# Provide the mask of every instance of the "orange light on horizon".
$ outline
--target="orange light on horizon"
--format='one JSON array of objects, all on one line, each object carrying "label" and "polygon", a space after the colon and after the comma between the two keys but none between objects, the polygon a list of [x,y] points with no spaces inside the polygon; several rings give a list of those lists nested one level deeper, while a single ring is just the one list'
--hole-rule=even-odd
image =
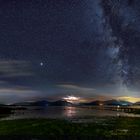
[{"label": "orange light on horizon", "polygon": [[135,103],[140,101],[140,98],[133,97],[127,96],[124,96],[116,98],[119,100],[124,100],[130,102]]}]

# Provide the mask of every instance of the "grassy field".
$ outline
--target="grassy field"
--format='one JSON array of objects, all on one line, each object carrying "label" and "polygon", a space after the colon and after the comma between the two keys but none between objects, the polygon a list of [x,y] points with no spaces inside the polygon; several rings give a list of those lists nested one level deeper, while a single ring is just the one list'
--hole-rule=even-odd
[{"label": "grassy field", "polygon": [[90,123],[75,123],[68,121],[62,120],[42,119],[32,119],[16,120],[0,121],[0,136],[16,136],[18,137],[23,136],[29,138],[27,137],[31,137],[44,138],[42,137],[57,139],[92,139],[96,137],[112,139],[113,138],[122,139],[126,138],[129,139],[129,138],[133,139],[140,138],[140,119],[138,118],[108,118],[106,119],[99,119],[99,121]]}]

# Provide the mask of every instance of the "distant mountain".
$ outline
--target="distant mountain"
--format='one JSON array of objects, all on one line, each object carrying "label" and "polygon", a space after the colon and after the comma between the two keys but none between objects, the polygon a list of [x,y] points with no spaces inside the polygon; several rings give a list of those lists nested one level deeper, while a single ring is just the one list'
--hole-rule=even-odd
[{"label": "distant mountain", "polygon": [[94,101],[89,103],[82,103],[79,105],[89,105],[94,106],[105,105],[109,105],[112,106],[110,105],[115,106],[119,105],[122,106],[127,106],[132,105],[132,103],[127,101],[113,100],[102,101],[96,100],[98,101]]},{"label": "distant mountain", "polygon": [[121,105],[120,101],[116,100],[106,100],[108,101],[104,101],[104,105],[113,105],[114,106]]},{"label": "distant mountain", "polygon": [[[72,106],[73,104],[64,100],[60,100],[52,102],[51,102],[44,100],[40,100],[42,101],[28,102],[22,102],[13,104],[11,105],[20,106]],[[93,101],[88,103],[80,103],[79,105],[95,106],[104,105],[116,106],[118,105],[123,106],[127,106],[134,105],[130,102],[121,100],[111,100],[103,101],[95,100],[97,101]],[[135,105],[140,105],[140,102],[136,102],[138,103],[135,103]]]},{"label": "distant mountain", "polygon": [[137,102],[132,105],[140,105],[140,102]]},{"label": "distant mountain", "polygon": [[30,105],[35,106],[47,106],[51,103],[45,100],[43,100],[41,101],[32,102]]},{"label": "distant mountain", "polygon": [[73,105],[73,104],[64,100],[57,100],[59,101],[51,102],[50,102],[49,106],[69,106]]},{"label": "distant mountain", "polygon": [[87,103],[83,103],[80,105],[92,105],[90,106],[94,105],[92,106],[97,106],[101,104],[105,104],[104,103],[103,101],[96,100],[98,101],[94,101]]},{"label": "distant mountain", "polygon": [[118,105],[123,106],[127,106],[132,105],[132,103],[127,101],[119,100],[107,100],[109,101],[104,101],[104,105],[110,105],[117,106]]},{"label": "distant mountain", "polygon": [[11,105],[18,106],[48,106],[49,104],[49,102],[45,100],[42,100],[42,101],[28,102],[21,102],[13,104]]},{"label": "distant mountain", "polygon": [[31,106],[32,102],[21,102],[12,104],[10,105],[17,106]]},{"label": "distant mountain", "polygon": [[54,102],[49,102],[45,100],[41,100],[43,101],[28,102],[22,102],[13,104],[11,105],[18,106],[70,106],[73,104],[71,103],[63,100],[59,100]]},{"label": "distant mountain", "polygon": [[121,105],[125,106],[129,106],[134,104],[133,103],[128,101],[120,101]]}]

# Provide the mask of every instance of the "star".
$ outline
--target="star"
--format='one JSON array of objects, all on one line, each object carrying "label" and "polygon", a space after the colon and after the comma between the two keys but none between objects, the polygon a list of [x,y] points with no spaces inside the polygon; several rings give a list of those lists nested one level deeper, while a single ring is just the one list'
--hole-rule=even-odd
[{"label": "star", "polygon": [[45,64],[42,62],[40,62],[40,66],[43,66]]}]

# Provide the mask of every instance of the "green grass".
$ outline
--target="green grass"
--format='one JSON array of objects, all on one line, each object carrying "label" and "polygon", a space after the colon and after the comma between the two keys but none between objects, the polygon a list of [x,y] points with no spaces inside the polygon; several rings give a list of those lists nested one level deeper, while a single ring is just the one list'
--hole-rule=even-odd
[{"label": "green grass", "polygon": [[0,121],[0,136],[15,135],[20,136],[24,135],[33,136],[47,136],[51,137],[56,138],[63,136],[65,137],[69,136],[74,138],[75,137],[82,137],[80,138],[89,137],[94,137],[98,136],[109,137],[116,137],[114,136],[121,137],[130,136],[134,137],[136,136],[140,137],[140,119],[138,118],[107,118],[106,120],[100,121],[98,122],[100,123],[95,122],[89,123],[73,123],[69,121],[62,120],[42,119],[32,119],[16,120]]}]

